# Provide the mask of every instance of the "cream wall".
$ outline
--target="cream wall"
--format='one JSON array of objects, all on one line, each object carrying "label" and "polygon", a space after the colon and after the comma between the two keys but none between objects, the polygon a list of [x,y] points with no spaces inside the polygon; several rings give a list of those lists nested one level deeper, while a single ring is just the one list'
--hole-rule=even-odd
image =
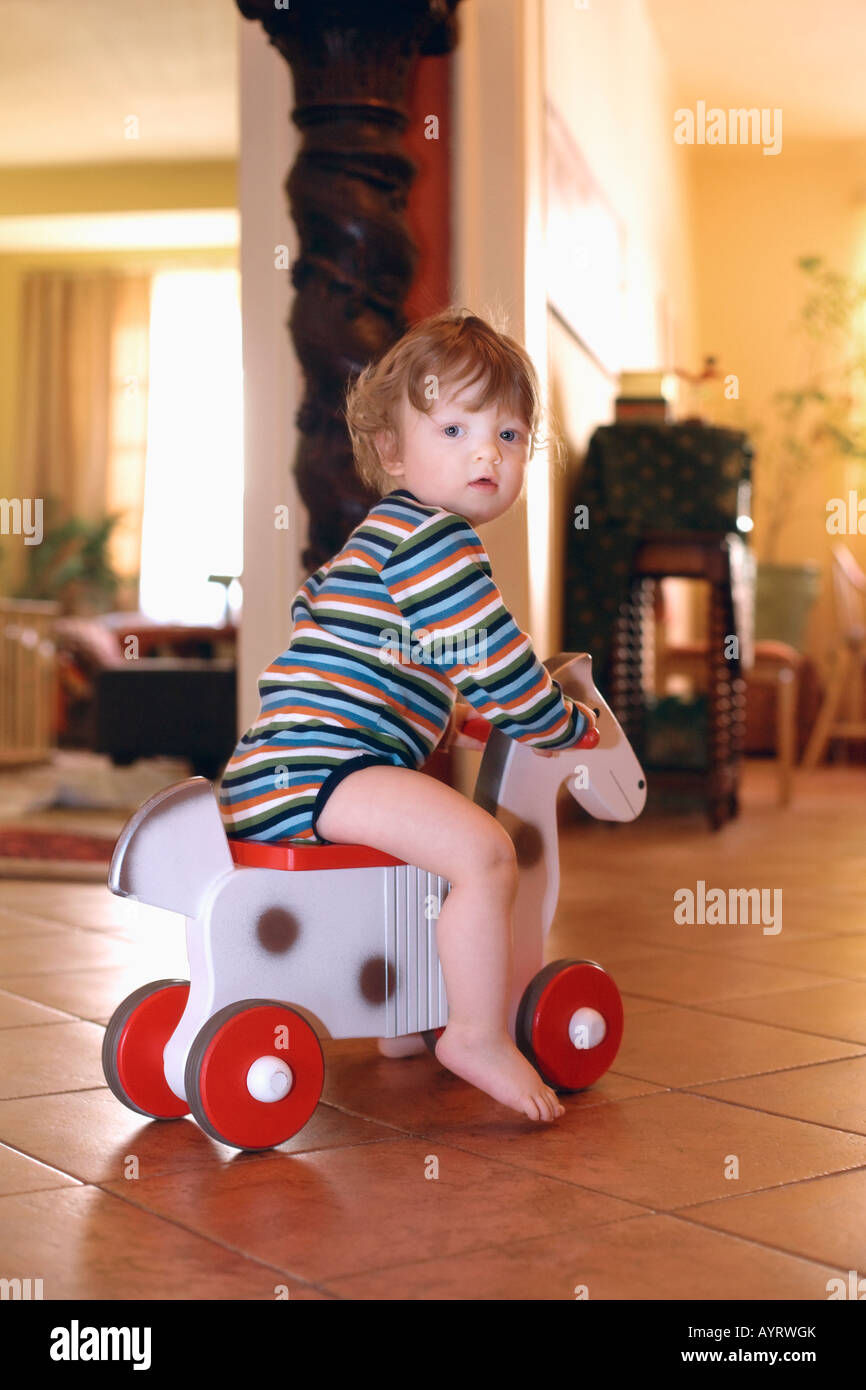
[{"label": "cream wall", "polygon": [[[793,330],[806,281],[794,264],[801,254],[820,254],[839,271],[866,276],[866,142],[784,136],[781,153],[770,157],[754,146],[679,146],[672,141],[674,101],[663,53],[640,0],[581,9],[568,0],[544,0],[545,87],[627,230],[627,265],[625,365],[636,368],[672,365],[695,370],[706,354],[716,354],[723,372],[739,376],[740,401],[727,401],[720,386],[704,391],[697,406],[710,422],[741,429],[750,419],[766,419],[766,403],[773,390],[798,384],[805,351]],[[826,505],[859,481],[839,462],[820,465],[805,483],[776,558],[782,563],[814,558],[823,568],[823,589],[807,630],[806,650],[823,665],[834,641]],[[560,322],[550,315],[550,402],[564,425],[573,470],[594,426],[611,418],[614,386],[592,363]],[[757,503],[752,541],[759,560],[765,555],[767,472],[761,478],[761,450],[756,440]],[[551,534],[550,630],[559,632],[562,534]],[[666,296],[674,335],[666,344],[657,300]],[[866,570],[866,536],[843,537]],[[565,515],[565,483],[554,484],[553,519]],[[866,496],[861,474],[858,496]]]},{"label": "cream wall", "polygon": [[[664,366],[666,349],[691,365],[696,362],[695,303],[688,201],[688,168],[672,138],[671,104],[664,59],[641,0],[580,10],[571,0],[468,0],[459,10],[460,43],[455,56],[454,231],[454,298],[483,314],[504,311],[509,331],[530,351],[555,416],[563,427],[573,469],[593,427],[610,419],[615,386],[545,307],[543,106],[546,94],[559,111],[626,229],[627,265],[624,354],[629,367]],[[561,640],[562,582],[566,480],[542,454],[530,466],[529,499],[483,531],[495,576],[512,612],[544,656],[557,649]],[[660,343],[659,298],[664,295],[677,330],[675,342]]]},{"label": "cream wall", "polygon": [[[287,247],[289,264],[298,254],[297,233],[288,212],[284,182],[298,152],[300,135],[288,117],[294,103],[291,72],[258,23],[241,22],[239,32],[241,152],[240,171],[241,263],[244,385],[244,452],[245,458],[243,616],[239,641],[238,688],[239,735],[248,729],[259,713],[258,677],[288,643],[291,632],[291,600],[305,577],[299,558],[307,537],[308,515],[299,498],[293,472],[298,436],[295,418],[303,397],[303,378],[287,327],[295,292],[280,247]],[[274,526],[277,506],[288,508],[288,527]]]},{"label": "cream wall", "polygon": [[48,214],[233,207],[237,204],[237,166],[234,160],[142,162],[92,165],[68,165],[4,168],[0,182],[0,216]]},{"label": "cream wall", "polygon": [[[528,287],[538,282],[541,257],[539,177],[541,154],[538,120],[541,104],[541,12],[536,0],[467,0],[458,10],[460,40],[454,55],[452,258],[453,300],[489,320],[528,349],[542,375],[547,367],[542,294],[528,295]],[[519,626],[535,631],[529,580],[529,549],[526,502],[521,501],[481,532],[496,579]]]},{"label": "cream wall", "polygon": [[[634,368],[664,365],[666,349],[690,365],[697,361],[687,165],[676,157],[669,121],[670,102],[664,61],[641,0],[580,10],[571,0],[467,0],[459,9],[460,43],[455,54],[453,261],[454,299],[485,315],[504,312],[510,333],[525,345],[537,368],[548,403],[566,435],[570,469],[575,468],[592,428],[611,419],[615,386],[547,310],[544,235],[544,102],[546,94],[558,109],[626,228],[628,246],[625,357]],[[482,532],[496,580],[511,611],[543,658],[560,648],[566,480],[542,453],[530,465],[527,499]],[[657,303],[663,293],[677,330],[675,343],[661,344]],[[459,755],[461,786],[471,786],[474,754]]]},{"label": "cream wall", "polygon": [[[708,146],[687,150],[692,169],[698,273],[698,299],[702,344],[718,355],[723,371],[739,376],[739,401],[726,401],[718,389],[707,399],[707,413],[715,423],[738,426],[749,417],[761,418],[772,391],[801,384],[803,345],[793,329],[807,281],[794,263],[802,254],[821,254],[836,270],[863,277],[866,269],[866,141],[805,140],[786,135],[780,155],[769,158],[753,147]],[[816,468],[801,490],[791,524],[783,531],[777,559],[781,564],[813,559],[823,567],[823,588],[807,631],[806,650],[823,664],[833,640],[833,615],[829,579],[830,536],[826,529],[826,502],[857,482],[852,477],[847,484],[841,461]],[[757,507],[754,543],[759,560],[766,552],[766,509],[760,504],[768,486],[756,442]],[[866,570],[866,535],[842,537]],[[858,496],[866,496],[862,480]]]},{"label": "cream wall", "polygon": [[[4,169],[0,185],[0,220],[13,217],[235,207],[237,202],[235,161],[216,161],[208,163],[71,166]],[[0,486],[0,496],[16,495],[16,405],[19,383],[20,322],[20,295],[22,278],[27,271],[101,267],[134,272],[192,265],[212,267],[238,266],[237,249],[233,248],[186,248],[139,251],[32,251],[0,252]]]},{"label": "cream wall", "polygon": [[[642,0],[580,8],[571,0],[544,0],[544,82],[546,94],[558,111],[626,231],[623,366],[637,370],[676,366],[696,367],[704,350],[697,331],[693,233],[690,212],[689,166],[672,137],[672,103],[665,60]],[[599,368],[558,318],[548,314],[550,403],[563,428],[569,452],[568,473],[555,476],[551,509],[549,623],[557,647],[562,631],[562,567],[567,523],[568,479],[578,467],[592,430],[612,419],[617,383]],[[659,311],[663,299],[667,305],[666,315]]]},{"label": "cream wall", "polygon": [[[546,388],[547,353],[541,220],[543,57],[542,9],[539,0],[466,0],[458,9],[459,41],[453,58],[452,235],[452,300],[486,318],[526,347]],[[518,625],[529,634],[545,656],[549,585],[552,577],[542,555],[532,553],[530,525],[546,515],[550,498],[546,477],[534,470],[525,497],[481,533],[496,581]],[[481,755],[467,750],[454,750],[455,783],[470,796]]]}]

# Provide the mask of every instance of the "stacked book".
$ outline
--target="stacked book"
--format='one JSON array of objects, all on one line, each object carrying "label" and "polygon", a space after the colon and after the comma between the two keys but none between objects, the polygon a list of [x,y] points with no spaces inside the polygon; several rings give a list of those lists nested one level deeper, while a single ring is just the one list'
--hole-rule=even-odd
[{"label": "stacked book", "polygon": [[624,372],[620,373],[620,388],[615,403],[615,422],[628,422],[633,421],[666,423],[672,419],[672,407],[676,397],[676,379],[672,374],[659,371]]}]

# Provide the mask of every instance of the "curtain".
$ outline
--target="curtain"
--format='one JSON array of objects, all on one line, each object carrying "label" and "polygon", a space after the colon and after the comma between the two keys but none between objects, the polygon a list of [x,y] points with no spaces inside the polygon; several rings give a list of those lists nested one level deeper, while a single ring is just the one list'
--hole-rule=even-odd
[{"label": "curtain", "polygon": [[151,282],[149,275],[123,275],[99,270],[88,272],[38,272],[25,275],[22,285],[18,454],[21,496],[57,500],[65,514],[93,521],[110,512],[124,513],[114,531],[109,556],[114,569],[125,578],[133,578],[139,570],[147,436],[150,302]]}]

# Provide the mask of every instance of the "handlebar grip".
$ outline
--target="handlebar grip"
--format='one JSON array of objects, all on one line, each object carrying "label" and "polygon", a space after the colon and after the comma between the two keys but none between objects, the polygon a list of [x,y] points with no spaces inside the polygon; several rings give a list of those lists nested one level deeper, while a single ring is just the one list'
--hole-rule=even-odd
[{"label": "handlebar grip", "polygon": [[491,730],[493,726],[490,722],[481,716],[474,716],[467,719],[463,725],[460,732],[480,742],[486,743],[489,738]]},{"label": "handlebar grip", "polygon": [[595,748],[598,744],[600,740],[600,735],[597,728],[589,728],[574,747],[581,749],[588,749]]},{"label": "handlebar grip", "polygon": [[[487,743],[493,725],[481,716],[473,716],[466,720],[462,727],[461,732],[480,742]],[[582,749],[591,749],[596,747],[601,739],[597,728],[589,728],[581,739],[574,747]]]}]

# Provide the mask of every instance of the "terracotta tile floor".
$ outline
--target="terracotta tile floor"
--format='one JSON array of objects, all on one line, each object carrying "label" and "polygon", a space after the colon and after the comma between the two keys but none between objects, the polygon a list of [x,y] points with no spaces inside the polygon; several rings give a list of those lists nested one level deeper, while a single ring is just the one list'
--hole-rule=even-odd
[{"label": "terracotta tile floor", "polygon": [[[598,825],[563,807],[561,898],[547,957],[591,957],[609,968],[624,995],[627,1031],[613,1069],[591,1091],[563,1097],[567,1114],[553,1126],[533,1127],[440,1068],[428,1055],[393,1062],[379,1057],[372,1040],[327,1043],[323,1100],[306,1128],[277,1151],[242,1155],[210,1140],[192,1120],[152,1123],[119,1105],[105,1085],[99,1057],[104,1025],[121,998],[148,979],[187,975],[181,918],[113,897],[102,884],[0,881],[0,1275],[42,1277],[46,1299],[271,1299],[280,1284],[296,1299],[570,1299],[582,1284],[594,1299],[826,1300],[826,1280],[866,1266],[866,770],[834,767],[799,779],[793,805],[778,809],[772,767],[748,763],[739,821],[712,835],[700,813],[645,819],[627,828]],[[781,890],[782,930],[765,933],[763,923],[678,926],[673,894],[701,880],[713,887]],[[425,1177],[435,1156],[439,1178]]]}]

